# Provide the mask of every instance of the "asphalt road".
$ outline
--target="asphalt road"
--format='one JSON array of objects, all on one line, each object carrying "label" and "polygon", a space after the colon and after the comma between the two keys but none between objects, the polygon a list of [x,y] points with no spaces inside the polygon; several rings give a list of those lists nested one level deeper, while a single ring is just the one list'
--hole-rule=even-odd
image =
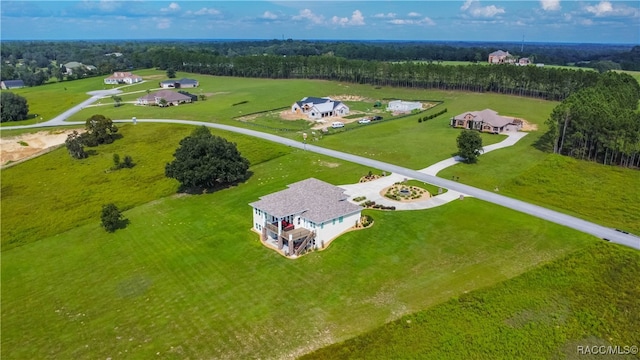
[{"label": "asphalt road", "polygon": [[[198,126],[202,125],[213,128],[234,132],[275,142],[295,148],[301,149],[352,162],[426,182],[441,187],[450,189],[499,205],[584,232],[606,240],[640,250],[640,237],[625,233],[539,206],[459,183],[423,173],[410,169],[387,163],[355,155],[324,148],[278,136],[253,130],[220,124],[174,119],[137,119],[137,123],[161,123],[188,124]],[[83,122],[63,122],[63,120],[75,111],[79,111],[88,101],[99,97],[95,96],[61,115],[53,120],[40,124],[24,126],[2,127],[3,130],[22,128],[68,125],[83,125]],[[114,122],[130,122],[133,120],[114,120]]]}]

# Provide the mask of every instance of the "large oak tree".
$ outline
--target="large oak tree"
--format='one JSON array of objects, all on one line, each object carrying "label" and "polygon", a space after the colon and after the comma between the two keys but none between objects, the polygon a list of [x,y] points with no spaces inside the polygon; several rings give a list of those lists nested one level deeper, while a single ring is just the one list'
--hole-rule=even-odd
[{"label": "large oak tree", "polygon": [[458,155],[464,158],[467,163],[475,163],[482,150],[482,139],[479,132],[472,130],[463,130],[457,138]]},{"label": "large oak tree", "polygon": [[165,166],[165,173],[167,177],[174,178],[180,182],[183,190],[209,189],[232,184],[246,179],[248,175],[249,161],[243,157],[237,148],[235,143],[230,142],[223,138],[211,134],[208,128],[203,126],[195,129],[191,134],[180,141],[180,145],[174,153],[175,160]]},{"label": "large oak tree", "polygon": [[0,122],[15,121],[24,120],[27,116],[29,111],[29,107],[25,98],[19,95],[17,95],[11,92],[3,91],[0,95]]}]

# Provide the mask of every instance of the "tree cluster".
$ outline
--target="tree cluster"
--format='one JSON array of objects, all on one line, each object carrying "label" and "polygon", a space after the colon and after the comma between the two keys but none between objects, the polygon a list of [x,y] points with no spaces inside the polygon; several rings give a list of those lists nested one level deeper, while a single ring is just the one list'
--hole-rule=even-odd
[{"label": "tree cluster", "polygon": [[628,167],[640,167],[640,114],[637,110],[640,97],[640,86],[635,79],[626,74],[607,72],[601,76],[597,84],[578,91],[570,96],[555,108],[547,122],[549,129],[545,136],[546,141],[555,153],[561,154],[605,164],[613,164]]},{"label": "tree cluster", "polygon": [[230,142],[223,138],[211,134],[208,128],[203,126],[195,129],[191,134],[180,141],[180,145],[174,153],[174,160],[170,163],[166,164],[165,171],[166,176],[179,181],[183,190],[194,191],[202,189],[213,189],[243,181],[248,177],[249,161],[243,157],[237,148],[235,143]]},{"label": "tree cluster", "polygon": [[[88,153],[84,150],[84,146],[93,147],[103,144],[111,144],[117,137],[118,128],[113,124],[112,120],[102,115],[94,115],[86,120],[85,126],[86,132],[80,134],[76,131],[68,135],[65,144],[72,158],[81,159],[88,157]],[[128,167],[133,167],[132,159],[131,162],[131,166],[125,166]],[[128,160],[126,156],[124,160]]]},{"label": "tree cluster", "polygon": [[17,121],[26,119],[29,111],[29,107],[26,99],[21,96],[8,91],[4,91],[0,93],[0,122]]},{"label": "tree cluster", "polygon": [[81,140],[84,145],[91,147],[97,146],[101,144],[111,144],[116,138],[118,129],[113,123],[111,119],[101,115],[94,115],[86,120],[85,126],[86,132],[81,135]]}]

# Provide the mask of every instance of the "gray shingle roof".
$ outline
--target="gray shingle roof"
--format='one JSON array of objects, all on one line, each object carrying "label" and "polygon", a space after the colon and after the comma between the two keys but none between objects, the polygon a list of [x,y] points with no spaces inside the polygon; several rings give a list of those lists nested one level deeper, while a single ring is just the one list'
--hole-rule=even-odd
[{"label": "gray shingle roof", "polygon": [[511,119],[500,116],[496,111],[489,109],[485,109],[481,111],[466,112],[461,114],[454,117],[455,120],[463,120],[466,114],[470,114],[474,117],[474,121],[481,121],[494,127],[502,127],[513,122]]},{"label": "gray shingle roof", "polygon": [[162,90],[157,92],[149,94],[138,99],[141,100],[146,100],[149,102],[155,101],[155,98],[160,98],[164,99],[168,102],[179,101],[190,101],[192,97],[169,90]]},{"label": "gray shingle roof", "polygon": [[1,82],[8,88],[23,87],[25,86],[23,80],[5,80]]},{"label": "gray shingle roof", "polygon": [[251,203],[250,205],[271,215],[277,217],[282,217],[290,215],[302,213],[303,217],[315,223],[320,223],[329,220],[355,213],[361,210],[360,206],[348,202],[344,190],[332,185],[314,178],[310,178],[305,180],[291,184],[285,190],[267,195],[261,197],[259,201]]}]

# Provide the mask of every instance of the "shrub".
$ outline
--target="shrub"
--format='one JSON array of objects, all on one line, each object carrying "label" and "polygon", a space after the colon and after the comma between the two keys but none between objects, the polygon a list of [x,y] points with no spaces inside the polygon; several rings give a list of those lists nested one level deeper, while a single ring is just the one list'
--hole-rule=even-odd
[{"label": "shrub", "polygon": [[126,227],[129,221],[125,219],[114,203],[110,203],[102,206],[102,210],[101,217],[101,223],[107,232],[113,232],[118,229]]}]

